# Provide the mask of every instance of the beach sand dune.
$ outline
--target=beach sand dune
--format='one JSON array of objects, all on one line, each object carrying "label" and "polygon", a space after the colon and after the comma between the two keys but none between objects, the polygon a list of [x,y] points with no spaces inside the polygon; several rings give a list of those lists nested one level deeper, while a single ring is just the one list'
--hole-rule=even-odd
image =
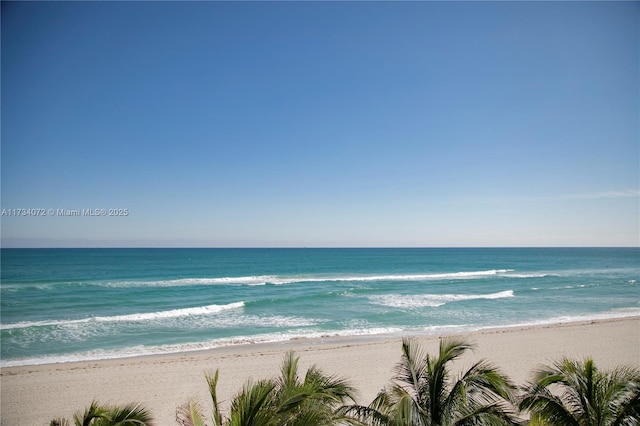
[{"label": "beach sand dune", "polygon": [[[293,348],[300,357],[300,368],[305,369],[312,364],[317,364],[327,373],[346,377],[359,391],[359,403],[368,404],[393,375],[393,367],[400,360],[401,338],[363,338],[301,339],[284,343],[230,347],[207,351],[100,361],[2,368],[0,375],[1,398],[0,403],[0,425],[48,425],[52,418],[60,416],[71,418],[74,412],[82,410],[94,400],[104,403],[122,404],[138,401],[150,409],[158,425],[175,425],[175,409],[190,398],[198,398],[209,413],[211,404],[204,376],[205,371],[220,370],[219,397],[227,402],[250,377],[255,380],[277,375],[284,353]],[[464,369],[480,358],[487,358],[519,384],[524,384],[536,368],[564,357],[581,359],[590,356],[602,370],[623,364],[640,367],[640,316],[616,319],[487,330],[460,334],[476,345],[476,349],[458,362],[455,368]],[[436,353],[440,336],[417,337],[428,351]]]}]

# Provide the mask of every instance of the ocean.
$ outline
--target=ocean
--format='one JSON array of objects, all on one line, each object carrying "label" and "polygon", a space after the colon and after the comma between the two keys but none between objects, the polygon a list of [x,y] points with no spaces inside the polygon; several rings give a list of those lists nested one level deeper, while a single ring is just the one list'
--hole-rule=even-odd
[{"label": "ocean", "polygon": [[458,249],[401,248],[181,249],[1,249],[0,367],[181,352],[252,343],[288,341],[299,338],[418,335],[640,315],[640,248],[478,248]]}]

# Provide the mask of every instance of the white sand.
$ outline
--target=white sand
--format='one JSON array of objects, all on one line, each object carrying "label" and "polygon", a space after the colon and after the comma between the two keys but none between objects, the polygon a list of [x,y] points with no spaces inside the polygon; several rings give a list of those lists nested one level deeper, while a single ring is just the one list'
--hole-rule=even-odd
[{"label": "white sand", "polygon": [[[299,340],[282,344],[254,345],[180,354],[91,362],[3,368],[0,373],[0,425],[48,425],[52,418],[62,416],[71,419],[74,412],[83,410],[95,399],[103,403],[121,404],[138,401],[150,409],[158,425],[175,425],[175,409],[192,397],[198,398],[209,413],[211,405],[203,371],[220,369],[219,396],[224,402],[237,392],[248,378],[256,379],[276,376],[286,350],[294,349],[301,358],[299,367],[303,371],[314,362],[327,373],[345,377],[360,391],[358,403],[367,404],[392,376],[394,366],[400,359],[401,339],[337,339]],[[473,353],[458,362],[457,368],[462,369],[481,358],[486,358],[498,366],[518,384],[524,384],[535,368],[566,356],[581,359],[591,355],[599,368],[604,369],[623,364],[640,367],[640,316],[617,319],[527,327],[487,330],[463,334],[478,347]],[[439,335],[418,338],[430,353],[437,353]]]}]

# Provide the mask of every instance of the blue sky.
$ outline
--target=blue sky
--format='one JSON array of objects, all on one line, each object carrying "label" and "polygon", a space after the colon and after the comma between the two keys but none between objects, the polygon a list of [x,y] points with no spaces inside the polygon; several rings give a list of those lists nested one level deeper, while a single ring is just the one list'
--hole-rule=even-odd
[{"label": "blue sky", "polygon": [[2,107],[1,184],[3,209],[128,209],[127,217],[2,216],[3,247],[177,246],[640,246],[640,155],[639,104],[640,2],[2,2]]}]

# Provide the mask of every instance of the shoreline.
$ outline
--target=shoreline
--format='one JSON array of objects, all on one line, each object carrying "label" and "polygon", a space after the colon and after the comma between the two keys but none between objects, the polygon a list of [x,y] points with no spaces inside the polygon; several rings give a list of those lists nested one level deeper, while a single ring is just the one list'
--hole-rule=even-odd
[{"label": "shoreline", "polygon": [[391,331],[356,334],[340,334],[340,331],[321,333],[308,336],[303,335],[277,340],[253,341],[249,336],[239,336],[238,340],[246,340],[239,343],[220,343],[216,341],[187,343],[184,348],[158,350],[161,346],[151,349],[147,352],[136,353],[128,352],[98,356],[87,356],[82,353],[57,357],[34,358],[11,360],[4,362],[0,359],[0,369],[9,369],[22,367],[71,364],[126,360],[139,358],[171,356],[204,353],[212,351],[241,350],[245,347],[249,348],[289,345],[294,345],[298,342],[320,342],[335,341],[336,344],[342,341],[354,341],[361,342],[397,339],[406,336],[425,338],[455,334],[467,334],[493,330],[503,330],[539,327],[595,321],[604,321],[636,317],[640,317],[640,310],[630,308],[626,312],[622,311],[617,314],[608,313],[570,317],[557,317],[539,321],[509,324],[477,326],[434,326],[432,330],[409,330]]},{"label": "shoreline", "polygon": [[[211,403],[203,372],[220,369],[218,392],[224,406],[249,378],[256,380],[277,375],[284,354],[291,349],[299,356],[301,372],[314,363],[327,373],[347,378],[358,391],[358,403],[368,404],[393,375],[393,367],[400,360],[401,336],[362,336],[298,339],[282,342],[241,345],[181,353],[149,355],[114,359],[6,367],[0,368],[1,410],[0,425],[48,425],[52,418],[60,416],[71,418],[76,411],[83,410],[94,400],[104,403],[122,404],[138,401],[150,410],[158,425],[175,425],[175,409],[192,397],[200,401],[206,413],[210,413]],[[468,367],[472,362],[484,357],[497,366],[518,385],[524,384],[535,369],[565,356],[580,359],[591,355],[599,368],[606,369],[623,364],[640,366],[640,316],[621,317],[539,325],[528,325],[426,335],[411,335],[430,353],[436,353],[440,337],[461,336],[476,344],[476,349],[454,364],[453,369]],[[38,407],[38,410],[25,410],[25,407]]]}]

